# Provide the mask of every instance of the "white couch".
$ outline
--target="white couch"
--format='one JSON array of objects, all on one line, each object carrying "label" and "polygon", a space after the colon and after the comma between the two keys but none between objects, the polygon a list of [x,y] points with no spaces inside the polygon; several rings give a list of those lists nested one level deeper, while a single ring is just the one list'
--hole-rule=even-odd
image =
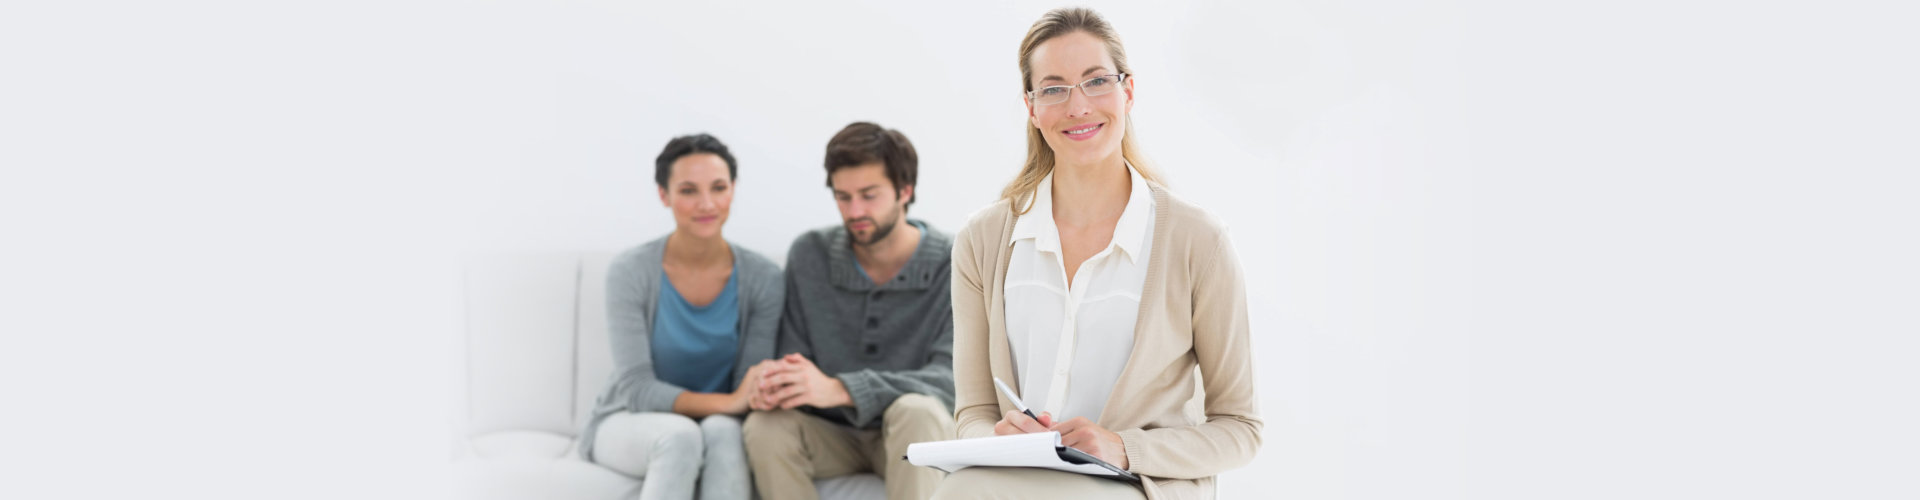
[{"label": "white couch", "polygon": [[[474,258],[465,272],[463,311],[464,331],[459,344],[462,387],[457,401],[453,456],[455,497],[466,499],[629,499],[638,494],[642,481],[578,459],[577,434],[612,369],[606,329],[604,282],[611,253],[550,253]],[[884,485],[876,475],[860,474],[816,481],[822,498],[885,499]]]}]

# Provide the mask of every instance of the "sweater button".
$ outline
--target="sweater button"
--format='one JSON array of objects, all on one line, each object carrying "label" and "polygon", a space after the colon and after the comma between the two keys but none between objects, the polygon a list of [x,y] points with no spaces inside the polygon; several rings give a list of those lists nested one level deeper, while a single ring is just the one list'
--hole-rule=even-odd
[{"label": "sweater button", "polygon": [[871,329],[876,328],[878,323],[877,318],[869,317],[867,321],[867,328]]},{"label": "sweater button", "polygon": [[876,355],[878,352],[878,348],[877,344],[872,344],[870,343],[865,346],[865,350],[867,355]]}]

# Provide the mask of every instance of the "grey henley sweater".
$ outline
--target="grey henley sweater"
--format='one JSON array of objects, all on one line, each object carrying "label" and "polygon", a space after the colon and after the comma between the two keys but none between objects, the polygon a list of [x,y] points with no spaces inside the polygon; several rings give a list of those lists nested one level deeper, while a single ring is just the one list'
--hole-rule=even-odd
[{"label": "grey henley sweater", "polygon": [[953,239],[916,219],[925,232],[913,255],[894,279],[878,287],[856,267],[847,231],[840,224],[803,233],[790,247],[786,268],[786,303],[779,330],[778,354],[799,353],[813,361],[823,372],[841,380],[854,403],[849,407],[806,410],[829,420],[860,428],[877,428],[887,407],[903,394],[917,393],[935,397],[950,409],[953,405],[952,350],[953,337],[950,259]]}]

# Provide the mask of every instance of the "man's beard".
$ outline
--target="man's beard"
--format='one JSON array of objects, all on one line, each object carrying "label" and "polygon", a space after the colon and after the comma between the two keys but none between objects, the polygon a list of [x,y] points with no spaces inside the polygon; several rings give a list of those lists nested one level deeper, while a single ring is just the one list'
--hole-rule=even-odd
[{"label": "man's beard", "polygon": [[[869,222],[873,226],[872,235],[865,241],[861,241],[861,239],[850,230],[849,233],[852,237],[853,242],[857,245],[864,246],[869,246],[888,237],[898,224],[901,218],[898,211],[895,216],[885,224],[881,224],[871,217],[861,219]],[[859,220],[847,222],[849,225]]]}]

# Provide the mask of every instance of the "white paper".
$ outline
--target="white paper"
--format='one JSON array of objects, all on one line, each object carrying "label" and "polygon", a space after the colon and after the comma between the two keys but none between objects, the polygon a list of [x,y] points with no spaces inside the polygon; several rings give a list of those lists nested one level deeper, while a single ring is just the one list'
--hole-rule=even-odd
[{"label": "white paper", "polygon": [[1104,467],[1091,464],[1071,464],[1061,459],[1056,449],[1060,444],[1060,433],[1048,432],[910,444],[907,450],[908,461],[917,466],[933,467],[950,473],[973,466],[1037,467],[1098,476],[1118,476]]}]

